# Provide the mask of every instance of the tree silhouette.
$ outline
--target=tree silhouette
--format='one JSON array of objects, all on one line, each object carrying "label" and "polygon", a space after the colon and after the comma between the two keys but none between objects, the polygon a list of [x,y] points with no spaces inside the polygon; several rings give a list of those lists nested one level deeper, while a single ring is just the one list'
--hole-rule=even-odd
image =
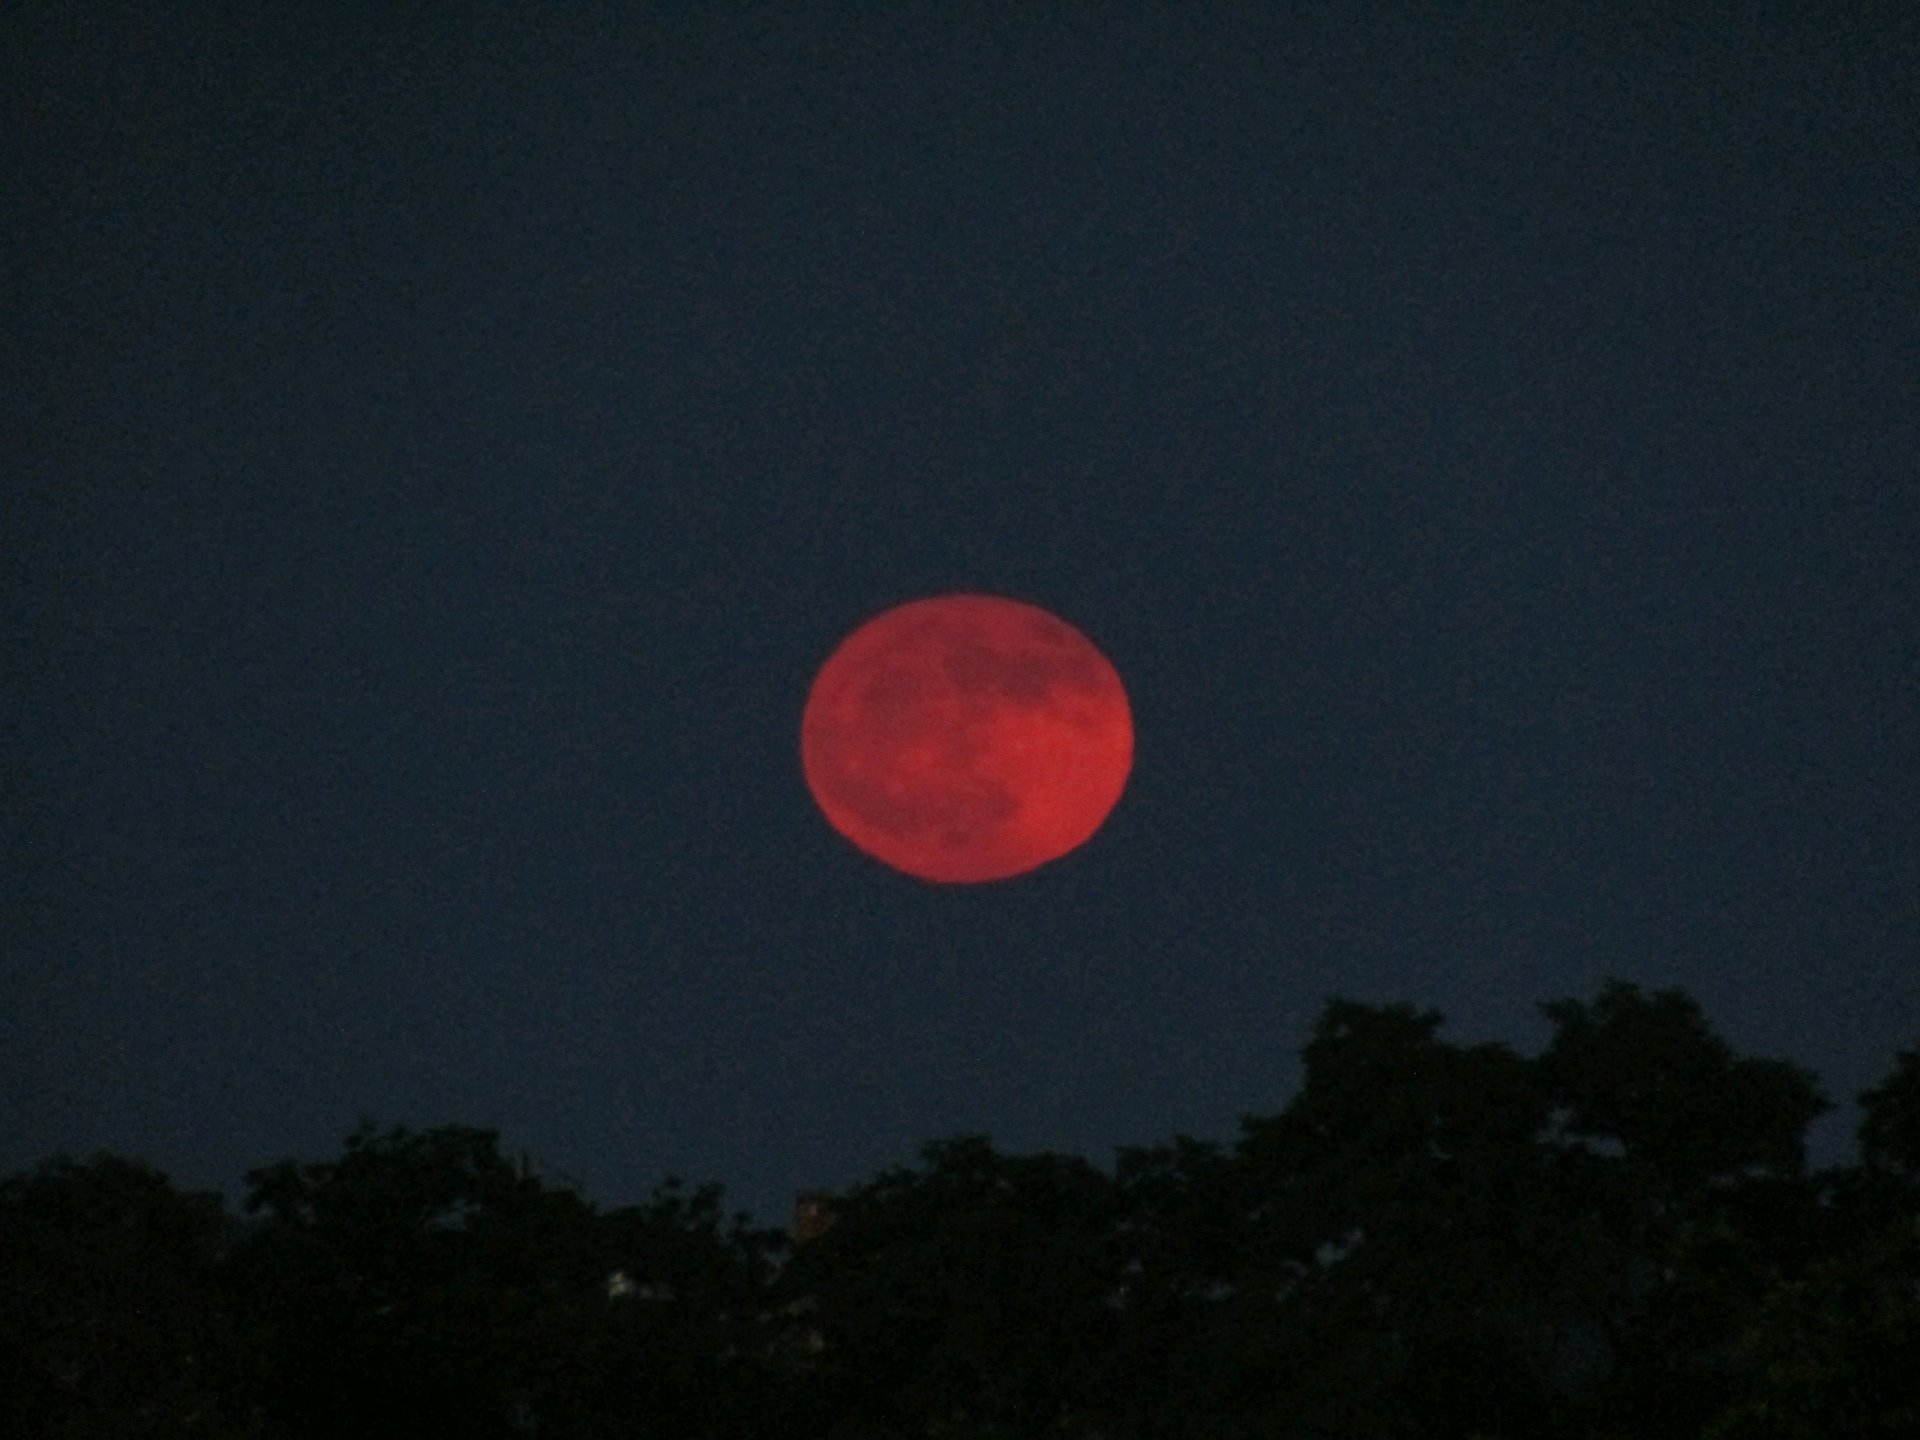
[{"label": "tree silhouette", "polygon": [[932,1144],[923,1151],[923,1168],[891,1170],[840,1200],[832,1229],[797,1253],[783,1284],[819,1338],[812,1372],[814,1434],[830,1437],[1080,1433],[1099,1393],[1113,1341],[1112,1187],[1106,1176],[1083,1160],[1053,1155],[1006,1157],[975,1135]]},{"label": "tree silhouette", "polygon": [[749,1387],[726,1388],[756,1347],[741,1329],[756,1314],[760,1236],[721,1230],[717,1187],[685,1195],[676,1184],[664,1185],[649,1204],[600,1215],[569,1190],[550,1188],[500,1155],[493,1131],[451,1127],[422,1133],[363,1130],[348,1139],[342,1158],[317,1165],[283,1161],[251,1174],[248,1208],[264,1217],[235,1262],[252,1317],[274,1348],[273,1383],[262,1406],[297,1435],[397,1433],[472,1437],[532,1433],[588,1436],[630,1434],[640,1421],[689,1437],[740,1433],[745,1416],[728,1412]]},{"label": "tree silhouette", "polygon": [[1556,1030],[1538,1065],[1556,1117],[1565,1193],[1584,1222],[1585,1309],[1603,1340],[1604,1371],[1589,1413],[1608,1425],[1645,1436],[1695,1436],[1728,1399],[1738,1327],[1783,1273],[1808,1264],[1817,1200],[1804,1168],[1804,1130],[1827,1106],[1810,1073],[1785,1062],[1737,1057],[1708,1027],[1695,1001],[1678,991],[1647,992],[1615,980],[1591,1003],[1568,1000],[1542,1006]]},{"label": "tree silhouette", "polygon": [[0,1185],[0,1433],[43,1440],[69,1436],[240,1434],[245,1428],[239,1335],[221,1287],[218,1265],[228,1231],[219,1196],[177,1192],[162,1173],[136,1162],[105,1156],[86,1161],[58,1158]]},{"label": "tree silhouette", "polygon": [[1865,1114],[1858,1135],[1863,1165],[1870,1171],[1920,1187],[1920,1049],[1900,1052],[1893,1072],[1884,1081],[1862,1093],[1860,1099]]},{"label": "tree silhouette", "polygon": [[1593,1003],[1565,1000],[1542,1006],[1556,1031],[1539,1064],[1561,1110],[1561,1130],[1568,1138],[1615,1147],[1630,1169],[1663,1204],[1694,1197],[1711,1184],[1750,1174],[1798,1174],[1803,1167],[1805,1128],[1828,1107],[1810,1073],[1788,1062],[1737,1057],[1708,1027],[1697,1003],[1678,990],[1646,992],[1618,980],[1609,982]]},{"label": "tree silhouette", "polygon": [[1818,1262],[1781,1276],[1741,1336],[1735,1397],[1710,1432],[1713,1440],[1812,1440],[1842,1434],[1862,1440],[1888,1440],[1920,1434],[1920,1385],[1912,1358],[1920,1352],[1920,1051],[1900,1053],[1893,1073],[1860,1096],[1864,1116],[1858,1132],[1861,1164],[1822,1176],[1824,1197]]},{"label": "tree silhouette", "polygon": [[1232,1314],[1240,1392],[1248,1398],[1247,1424],[1276,1434],[1290,1429],[1328,1435],[1546,1433],[1556,1271],[1561,1251],[1546,1154],[1535,1144],[1549,1113],[1529,1065],[1504,1045],[1454,1046],[1437,1038],[1437,1013],[1336,1001],[1328,1006],[1303,1053],[1307,1071],[1298,1097],[1277,1116],[1246,1119],[1237,1153],[1253,1251]]},{"label": "tree silhouette", "polygon": [[1553,1033],[1540,1055],[1449,1040],[1433,1010],[1330,1000],[1306,1041],[1301,1089],[1277,1113],[1245,1116],[1231,1144],[1176,1138],[1120,1151],[1112,1175],[1076,1156],[1003,1154],[981,1135],[945,1139],[834,1199],[831,1223],[794,1245],[725,1212],[720,1187],[665,1181],[643,1202],[605,1211],[503,1156],[493,1131],[362,1128],[326,1161],[281,1160],[250,1173],[244,1219],[131,1160],[54,1161],[0,1183],[0,1434],[23,1437],[194,1436],[281,1440],[344,1436],[869,1440],[873,1437],[1075,1437],[1079,1440],[1359,1440],[1363,1437],[1780,1440],[1920,1434],[1920,1050],[1864,1094],[1858,1163],[1808,1175],[1802,1137],[1826,1102],[1798,1066],[1734,1054],[1687,995],[1610,982],[1593,998],[1544,1005]]}]

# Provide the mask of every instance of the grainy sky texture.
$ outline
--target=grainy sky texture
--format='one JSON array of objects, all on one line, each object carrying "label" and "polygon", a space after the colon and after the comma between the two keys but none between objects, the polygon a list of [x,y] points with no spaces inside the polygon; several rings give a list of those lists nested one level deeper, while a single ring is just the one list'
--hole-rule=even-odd
[{"label": "grainy sky texture", "polygon": [[[100,1148],[149,1157],[187,1185],[232,1184],[249,1164],[331,1153],[355,1122],[487,1125],[606,1204],[638,1198],[667,1172],[726,1182],[733,1202],[777,1223],[798,1186],[847,1184],[959,1131],[1094,1157],[1280,1109],[1297,1078],[1296,1050],[1328,995],[1438,1007],[1456,1038],[1540,1042],[1539,1000],[1592,995],[1605,975],[1689,990],[1736,1048],[1809,1064],[1842,1105],[1920,1039],[1919,47],[1913,6],[1538,6],[12,6],[0,45],[6,951],[0,978],[0,1169]],[[982,888],[929,888],[862,858],[815,814],[798,770],[798,718],[813,671],[850,628],[892,603],[961,588],[1032,600],[1084,629],[1127,680],[1139,730],[1133,783],[1093,844],[1031,877]]]}]

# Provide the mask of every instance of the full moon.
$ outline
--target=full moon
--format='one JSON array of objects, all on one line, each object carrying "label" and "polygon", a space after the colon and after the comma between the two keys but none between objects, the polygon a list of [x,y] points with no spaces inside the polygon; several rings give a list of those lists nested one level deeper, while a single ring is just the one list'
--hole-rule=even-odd
[{"label": "full moon", "polygon": [[861,851],[900,871],[937,883],[983,883],[1025,873],[1079,848],[1102,824],[1124,790],[1134,755],[1128,698],[1114,668],[1082,633],[1045,610],[1015,600],[980,594],[956,594],[914,601],[883,612],[853,631],[828,658],[813,685],[802,717],[801,750],[806,782],[828,822]]}]

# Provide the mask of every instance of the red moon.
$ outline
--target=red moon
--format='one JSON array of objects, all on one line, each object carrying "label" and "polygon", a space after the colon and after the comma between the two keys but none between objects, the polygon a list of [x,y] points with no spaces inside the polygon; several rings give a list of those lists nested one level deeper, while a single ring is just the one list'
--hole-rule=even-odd
[{"label": "red moon", "polygon": [[813,684],[802,718],[801,749],[806,783],[829,823],[856,847],[893,868],[939,884],[985,882],[1019,875],[1067,854],[1087,841],[1104,821],[1124,790],[1134,756],[1131,711],[1114,666],[1078,630],[1036,606],[984,594],[955,594],[910,602],[881,613],[855,630],[829,657]]}]

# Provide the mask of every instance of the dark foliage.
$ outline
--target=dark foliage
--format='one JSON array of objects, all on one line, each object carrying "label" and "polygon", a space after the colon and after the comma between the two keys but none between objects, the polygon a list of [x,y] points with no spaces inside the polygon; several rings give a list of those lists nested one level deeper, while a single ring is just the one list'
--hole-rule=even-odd
[{"label": "dark foliage", "polygon": [[53,1159],[31,1173],[0,1181],[0,1433],[28,1440],[58,1437],[246,1434],[244,1348],[228,1298],[221,1260],[230,1224],[217,1196],[181,1194],[161,1174],[145,1166],[109,1156],[87,1161]]},{"label": "dark foliage", "polygon": [[5,1436],[408,1437],[1081,1437],[1085,1440],[1672,1437],[1759,1440],[1920,1435],[1920,1051],[1865,1095],[1859,1164],[1809,1175],[1801,1140],[1825,1102],[1801,1069],[1733,1054],[1687,996],[1612,983],[1594,999],[1546,1005],[1555,1032],[1541,1056],[1447,1041],[1436,1013],[1334,1000],[1307,1041],[1301,1092],[1278,1114],[1247,1117],[1232,1145],[1176,1140],[1121,1152],[1112,1175],[1076,1157],[1002,1155],[983,1137],[954,1138],[832,1200],[829,1223],[797,1245],[725,1214],[720,1189],[664,1183],[646,1203],[606,1212],[503,1155],[491,1131],[362,1129],[326,1162],[282,1161],[252,1173],[241,1217],[130,1160],[56,1161],[0,1183],[0,1429]]}]

